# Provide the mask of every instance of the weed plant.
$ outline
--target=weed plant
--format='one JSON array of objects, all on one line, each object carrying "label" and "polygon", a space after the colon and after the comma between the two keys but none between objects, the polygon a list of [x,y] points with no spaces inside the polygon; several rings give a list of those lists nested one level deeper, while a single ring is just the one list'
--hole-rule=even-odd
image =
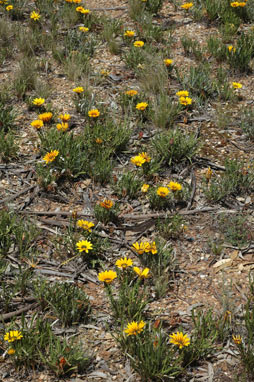
[{"label": "weed plant", "polygon": [[185,222],[182,216],[177,214],[174,215],[170,216],[169,216],[164,219],[157,219],[156,224],[156,228],[160,236],[166,240],[173,239],[178,239],[184,231],[186,227]]},{"label": "weed plant", "polygon": [[246,134],[249,139],[254,140],[254,108],[250,106],[247,106],[241,113],[241,128],[245,134]]},{"label": "weed plant", "polygon": [[166,132],[158,133],[152,141],[152,145],[155,151],[157,157],[157,161],[163,165],[171,167],[182,162],[191,162],[195,155],[198,149],[199,145],[199,140],[195,136],[195,134],[186,134],[177,128]]},{"label": "weed plant", "polygon": [[220,177],[212,178],[209,183],[204,184],[204,192],[208,200],[218,202],[225,200],[226,198],[230,196],[234,197],[238,195],[245,195],[251,192],[254,186],[254,174],[252,168],[246,169],[243,162],[236,160],[231,160],[229,159],[225,161],[225,171]]},{"label": "weed plant", "polygon": [[138,174],[136,174],[132,172],[127,172],[122,175],[119,179],[117,183],[114,188],[116,193],[119,197],[123,197],[123,198],[127,196],[130,200],[136,198],[140,190],[141,190],[142,182]]},{"label": "weed plant", "polygon": [[66,327],[82,322],[84,323],[88,321],[91,311],[91,306],[88,298],[81,288],[74,284],[67,283],[63,283],[55,282],[54,284],[50,285],[46,282],[42,280],[34,282],[34,293],[37,300],[39,300],[43,310],[50,310],[58,319],[59,317],[61,323]]},{"label": "weed plant", "polygon": [[240,247],[245,245],[253,239],[253,236],[250,225],[248,223],[247,217],[242,214],[234,215],[230,217],[222,214],[218,222],[220,230],[224,234],[225,240],[234,246]]},{"label": "weed plant", "polygon": [[[29,323],[22,315],[22,320],[19,332],[22,337],[18,340],[12,342],[8,349],[12,349],[14,352],[11,359],[15,367],[19,368],[24,367],[27,369],[39,369],[43,366],[45,366],[52,370],[57,376],[69,375],[74,372],[81,372],[85,371],[91,360],[91,357],[86,354],[86,352],[82,350],[82,345],[74,342],[74,340],[60,339],[54,334],[50,324],[36,315],[34,315]],[[13,324],[6,329],[6,332],[13,329]]]}]

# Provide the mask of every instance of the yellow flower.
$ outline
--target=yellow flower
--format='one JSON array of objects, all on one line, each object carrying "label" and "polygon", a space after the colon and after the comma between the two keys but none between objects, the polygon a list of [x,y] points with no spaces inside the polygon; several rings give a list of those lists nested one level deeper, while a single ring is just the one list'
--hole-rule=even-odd
[{"label": "yellow flower", "polygon": [[246,6],[246,2],[241,2],[240,1],[239,6],[242,7]]},{"label": "yellow flower", "polygon": [[39,119],[46,123],[50,121],[52,119],[53,115],[51,112],[47,112],[40,114],[38,117]]},{"label": "yellow flower", "polygon": [[211,180],[212,175],[212,171],[210,167],[206,170],[205,177],[208,182],[209,182],[210,178]]},{"label": "yellow flower", "polygon": [[94,228],[94,223],[81,219],[77,221],[77,226],[84,229],[85,230],[89,232],[93,231],[91,229],[93,226]]},{"label": "yellow flower", "polygon": [[59,131],[65,131],[67,130],[69,126],[67,122],[61,122],[63,123],[58,123],[56,126]]},{"label": "yellow flower", "polygon": [[86,240],[82,240],[76,243],[76,248],[77,248],[79,252],[83,252],[83,251],[87,253],[89,252],[89,250],[93,248],[93,246],[91,242]]},{"label": "yellow flower", "polygon": [[138,94],[138,91],[134,90],[129,90],[125,92],[126,95],[132,97],[133,97]]},{"label": "yellow flower", "polygon": [[231,51],[235,52],[236,50],[235,46],[234,48],[233,45],[229,45],[228,47],[228,51],[231,52]]},{"label": "yellow flower", "polygon": [[143,111],[147,108],[148,104],[149,103],[144,102],[140,102],[142,103],[138,103],[136,106],[136,109],[139,110]]},{"label": "yellow flower", "polygon": [[147,252],[147,250],[149,243],[145,242],[144,244],[144,242],[140,242],[140,245],[137,241],[136,243],[133,243],[132,246],[135,251],[136,252],[140,255],[141,255],[145,252]]},{"label": "yellow flower", "polygon": [[140,167],[146,162],[144,158],[140,155],[136,155],[138,156],[135,156],[131,158],[131,162],[137,166]]},{"label": "yellow flower", "polygon": [[145,161],[146,162],[150,163],[149,162],[151,161],[151,157],[149,156],[148,155],[146,152],[141,152],[143,153],[139,154]]},{"label": "yellow flower", "polygon": [[131,30],[126,30],[124,34],[125,37],[134,37],[135,36],[135,32]]},{"label": "yellow flower", "polygon": [[35,120],[31,122],[31,126],[32,126],[37,129],[41,129],[39,128],[43,127],[43,121],[39,119],[37,120]]},{"label": "yellow flower", "polygon": [[79,29],[81,32],[85,32],[85,33],[89,31],[89,28],[82,26],[80,26]]},{"label": "yellow flower", "polygon": [[168,185],[169,188],[173,191],[181,191],[182,189],[182,188],[181,184],[180,184],[176,182],[171,181]]},{"label": "yellow flower", "polygon": [[100,73],[102,76],[107,77],[109,76],[110,72],[104,69],[102,69]]},{"label": "yellow flower", "polygon": [[84,14],[89,14],[90,12],[90,10],[89,9],[85,9],[81,6],[80,6],[76,8],[76,11],[81,13]]},{"label": "yellow flower", "polygon": [[61,114],[60,113],[59,118],[62,122],[68,122],[69,121],[71,117],[70,114]]},{"label": "yellow flower", "polygon": [[72,3],[76,3],[77,4],[81,3],[81,0],[72,0]]},{"label": "yellow flower", "polygon": [[47,165],[49,162],[53,162],[58,155],[59,155],[59,151],[55,150],[54,150],[50,152],[49,152],[45,155],[43,159],[46,163]]},{"label": "yellow flower", "polygon": [[8,5],[6,8],[7,11],[9,11],[13,9],[13,5]]},{"label": "yellow flower", "polygon": [[175,94],[179,97],[188,97],[189,96],[189,92],[184,90],[180,91],[179,91]]},{"label": "yellow flower", "polygon": [[146,193],[148,190],[150,186],[147,184],[143,184],[141,188],[141,191],[144,193]]},{"label": "yellow flower", "polygon": [[15,354],[15,349],[11,348],[10,348],[7,353],[9,354],[7,355],[11,355]]},{"label": "yellow flower", "polygon": [[167,67],[168,66],[172,65],[173,61],[172,59],[164,59],[164,63]]},{"label": "yellow flower", "polygon": [[149,268],[144,268],[146,269],[142,270],[138,267],[133,267],[134,272],[141,278],[148,278],[149,276],[149,270],[150,272]]},{"label": "yellow flower", "polygon": [[124,258],[122,258],[116,261],[115,264],[118,268],[123,269],[124,269],[133,265],[133,264],[132,260],[126,257]]},{"label": "yellow flower", "polygon": [[241,83],[233,82],[232,81],[232,85],[234,89],[238,89],[242,88],[242,84]]},{"label": "yellow flower", "polygon": [[232,335],[233,340],[235,344],[240,345],[242,343],[242,339],[240,335]]},{"label": "yellow flower", "polygon": [[100,138],[96,138],[95,142],[98,144],[102,144],[103,142],[104,141]]},{"label": "yellow flower", "polygon": [[166,187],[159,187],[157,190],[157,195],[164,198],[165,197],[169,194],[169,189]]},{"label": "yellow flower", "polygon": [[193,3],[186,3],[182,5],[181,4],[181,8],[185,9],[186,10],[190,9],[193,5]]},{"label": "yellow flower", "polygon": [[73,89],[73,92],[80,94],[80,93],[84,92],[84,88],[82,87],[77,87]]},{"label": "yellow flower", "polygon": [[100,202],[100,206],[106,209],[110,209],[112,208],[114,203],[113,202],[112,200],[108,199],[104,199],[104,201]]},{"label": "yellow flower", "polygon": [[238,7],[239,5],[239,3],[237,2],[232,2],[230,3],[231,7]]},{"label": "yellow flower", "polygon": [[182,332],[178,332],[176,333],[172,333],[174,334],[170,335],[171,339],[170,338],[170,343],[177,345],[180,348],[178,349],[182,349],[185,346],[189,346],[190,344],[190,340],[186,333],[184,336]]},{"label": "yellow flower", "polygon": [[134,47],[139,47],[137,48],[142,47],[144,46],[144,42],[142,41],[136,41],[133,43]]},{"label": "yellow flower", "polygon": [[153,254],[157,254],[158,253],[155,241],[153,242],[151,243],[153,244],[149,244],[149,248],[150,246],[149,251],[150,252]]},{"label": "yellow flower", "polygon": [[192,103],[192,99],[188,97],[180,97],[179,100],[180,104],[185,105],[183,106],[191,105]]},{"label": "yellow flower", "polygon": [[88,111],[88,116],[92,118],[96,118],[100,116],[100,113],[98,109],[92,109]]},{"label": "yellow flower", "polygon": [[116,278],[117,278],[117,275],[115,271],[109,270],[110,271],[105,271],[98,274],[98,277],[99,281],[109,284],[110,283]]},{"label": "yellow flower", "polygon": [[39,20],[41,17],[42,16],[38,13],[34,11],[32,11],[30,15],[30,18],[34,20],[35,21]]},{"label": "yellow flower", "polygon": [[128,336],[132,335],[136,335],[142,332],[144,328],[145,324],[145,323],[142,319],[140,322],[136,322],[134,321],[130,323],[127,324],[127,328],[124,329],[124,331]]},{"label": "yellow flower", "polygon": [[4,340],[10,342],[8,343],[13,342],[17,340],[20,340],[23,336],[20,331],[16,330],[15,331],[11,331],[6,333],[4,336]]},{"label": "yellow flower", "polygon": [[40,106],[44,104],[45,103],[45,99],[43,98],[36,98],[34,99],[33,99],[32,103],[34,104],[32,105],[39,106]]}]

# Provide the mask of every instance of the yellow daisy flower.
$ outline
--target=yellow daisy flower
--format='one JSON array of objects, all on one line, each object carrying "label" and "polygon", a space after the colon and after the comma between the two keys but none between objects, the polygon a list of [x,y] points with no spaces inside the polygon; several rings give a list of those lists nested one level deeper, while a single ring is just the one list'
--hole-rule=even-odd
[{"label": "yellow daisy flower", "polygon": [[145,193],[149,191],[148,190],[150,186],[147,184],[143,184],[141,188],[141,192]]},{"label": "yellow daisy flower", "polygon": [[181,184],[180,184],[176,182],[171,181],[168,185],[169,188],[173,191],[181,191],[182,189],[182,188]]},{"label": "yellow daisy flower", "polygon": [[68,113],[64,114],[60,114],[59,116],[59,119],[63,122],[68,122],[69,121],[71,117],[70,114],[66,114]]},{"label": "yellow daisy flower", "polygon": [[43,159],[46,163],[47,165],[49,162],[53,162],[58,155],[59,155],[59,151],[55,150],[52,151],[47,153],[43,158]]},{"label": "yellow daisy flower", "polygon": [[182,5],[181,4],[181,8],[187,10],[191,8],[192,6],[193,8],[193,3],[186,3]]},{"label": "yellow daisy flower", "polygon": [[136,109],[139,110],[143,111],[147,108],[148,104],[149,103],[144,102],[140,102],[142,103],[138,103],[136,106]]},{"label": "yellow daisy flower", "polygon": [[54,115],[50,112],[46,112],[41,114],[37,117],[45,123],[49,122],[52,118],[53,116]]},{"label": "yellow daisy flower", "polygon": [[65,131],[67,130],[69,126],[67,122],[61,122],[63,123],[59,123],[56,125],[57,129],[57,130],[61,131]]},{"label": "yellow daisy flower", "polygon": [[137,48],[142,47],[144,46],[144,42],[142,41],[136,41],[133,43],[134,47],[139,47]]},{"label": "yellow daisy flower", "polygon": [[33,99],[32,103],[34,104],[32,105],[39,106],[40,106],[44,104],[45,103],[45,99],[43,98],[36,98],[34,99]]},{"label": "yellow daisy flower", "polygon": [[100,202],[100,206],[106,209],[110,209],[112,208],[114,203],[113,202],[112,200],[108,199],[104,199],[104,201]]},{"label": "yellow daisy flower", "polygon": [[145,323],[142,319],[140,322],[136,322],[134,321],[130,323],[128,323],[126,329],[125,327],[124,331],[128,336],[132,335],[136,335],[142,332],[144,328],[145,324]]},{"label": "yellow daisy flower", "polygon": [[17,330],[13,331],[11,331],[6,333],[4,336],[4,340],[10,342],[8,343],[13,342],[17,340],[20,340],[23,336],[21,332]]},{"label": "yellow daisy flower", "polygon": [[242,88],[242,84],[241,83],[233,82],[232,81],[232,85],[234,89],[238,89]]},{"label": "yellow daisy flower", "polygon": [[35,120],[31,122],[31,126],[32,126],[37,129],[41,129],[39,128],[43,127],[43,121],[39,119],[37,120]]},{"label": "yellow daisy flower", "polygon": [[179,97],[188,97],[189,96],[189,92],[184,90],[180,91],[179,91],[175,94]]},{"label": "yellow daisy flower", "polygon": [[240,335],[232,335],[233,340],[235,344],[240,345],[242,343],[242,339]]},{"label": "yellow daisy flower", "polygon": [[123,269],[124,269],[133,265],[133,263],[131,259],[126,257],[124,258],[122,258],[116,261],[115,264],[118,268]]},{"label": "yellow daisy flower", "polygon": [[91,242],[86,240],[82,240],[76,243],[76,248],[77,248],[79,252],[84,252],[88,253],[90,249],[93,249],[93,246]]},{"label": "yellow daisy flower", "polygon": [[135,36],[135,32],[131,30],[126,30],[124,34],[125,37],[134,37]]},{"label": "yellow daisy flower", "polygon": [[42,16],[38,13],[34,11],[33,10],[30,14],[30,18],[34,20],[35,21],[39,20],[41,17]]},{"label": "yellow daisy flower", "polygon": [[169,190],[167,187],[159,187],[157,190],[157,195],[164,198],[165,197],[169,194],[170,191]]},{"label": "yellow daisy flower", "polygon": [[94,228],[94,223],[81,219],[77,221],[77,226],[84,229],[85,230],[89,232],[93,231],[91,229],[93,226]]},{"label": "yellow daisy flower", "polygon": [[187,335],[186,333],[184,336],[182,332],[178,332],[176,333],[172,333],[174,334],[170,335],[171,339],[170,338],[170,343],[177,345],[180,348],[178,349],[182,349],[185,346],[189,346],[190,344],[190,339]]},{"label": "yellow daisy flower", "polygon": [[172,59],[164,59],[164,63],[167,67],[168,66],[172,65],[173,61]]},{"label": "yellow daisy flower", "polygon": [[115,271],[109,270],[110,271],[105,271],[98,274],[98,277],[99,281],[109,284],[110,283],[116,278],[117,278],[117,273]]},{"label": "yellow daisy flower", "polygon": [[147,161],[140,155],[136,155],[138,156],[135,156],[131,158],[131,162],[135,165],[139,167],[140,167]]},{"label": "yellow daisy flower", "polygon": [[149,270],[150,272],[149,268],[144,268],[146,269],[142,270],[138,267],[133,267],[134,272],[141,278],[148,278],[149,276]]},{"label": "yellow daisy flower", "polygon": [[82,93],[83,91],[84,93],[84,88],[82,87],[77,87],[73,89],[73,93],[74,92],[78,94]]},{"label": "yellow daisy flower", "polygon": [[126,95],[132,97],[133,97],[138,94],[138,91],[134,90],[129,90],[125,92]]},{"label": "yellow daisy flower", "polygon": [[100,116],[100,113],[98,109],[92,109],[88,111],[88,116],[91,118],[96,118]]}]

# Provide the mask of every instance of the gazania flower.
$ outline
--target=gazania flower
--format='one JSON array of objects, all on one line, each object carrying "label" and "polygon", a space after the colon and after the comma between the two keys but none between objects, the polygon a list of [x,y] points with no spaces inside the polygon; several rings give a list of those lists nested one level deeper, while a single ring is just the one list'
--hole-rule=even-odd
[{"label": "gazania flower", "polygon": [[84,252],[88,253],[90,249],[94,248],[93,247],[92,243],[90,241],[84,240],[82,240],[76,243],[76,248],[77,248],[79,252]]},{"label": "gazania flower", "polygon": [[155,241],[150,244],[149,245],[149,252],[151,252],[153,254],[157,254],[158,253],[157,248]]},{"label": "gazania flower", "polygon": [[180,184],[176,182],[171,181],[168,185],[169,188],[173,191],[181,191],[182,189],[182,188],[181,184]]},{"label": "gazania flower", "polygon": [[183,106],[191,105],[192,103],[192,99],[188,97],[180,97],[179,100],[180,104],[185,105]]},{"label": "gazania flower", "polygon": [[39,20],[41,17],[42,16],[38,13],[34,11],[32,11],[30,15],[30,18],[34,20],[35,21]]},{"label": "gazania flower", "polygon": [[10,342],[8,343],[13,342],[17,340],[20,340],[23,336],[21,332],[17,330],[13,331],[11,331],[6,333],[4,336],[4,340]]},{"label": "gazania flower", "polygon": [[147,184],[143,184],[141,188],[141,192],[145,193],[149,191],[148,190],[150,186]]},{"label": "gazania flower", "polygon": [[157,195],[164,198],[165,197],[169,194],[169,189],[166,187],[159,187],[157,190]]},{"label": "gazania flower", "polygon": [[84,88],[82,87],[77,87],[73,89],[73,93],[74,92],[78,94],[82,94],[80,93],[84,92]]},{"label": "gazania flower", "polygon": [[110,283],[116,278],[117,278],[117,273],[115,271],[109,270],[110,271],[105,271],[98,274],[98,277],[99,281],[109,284]]},{"label": "gazania flower", "polygon": [[70,114],[66,114],[68,113],[64,114],[60,114],[58,118],[63,122],[68,122],[70,119],[71,118]]},{"label": "gazania flower", "polygon": [[144,46],[144,42],[142,41],[136,41],[133,43],[134,47],[138,47],[139,48]]},{"label": "gazania flower", "polygon": [[81,3],[81,0],[72,0],[72,3],[78,4]]},{"label": "gazania flower", "polygon": [[148,278],[149,276],[149,270],[150,272],[149,268],[146,268],[143,270],[138,267],[133,267],[134,272],[141,278]]},{"label": "gazania flower", "polygon": [[46,112],[41,114],[37,117],[45,123],[49,122],[52,118],[53,116],[54,115],[50,112]]},{"label": "gazania flower", "polygon": [[13,5],[8,5],[6,8],[6,9],[9,13],[10,10],[13,10]]},{"label": "gazania flower", "polygon": [[238,7],[239,5],[239,3],[237,2],[232,2],[230,3],[231,7]]},{"label": "gazania flower", "polygon": [[132,163],[139,167],[140,167],[147,161],[140,155],[139,155],[132,157],[131,160]]},{"label": "gazania flower", "polygon": [[133,97],[138,94],[138,91],[134,90],[129,90],[125,92],[126,95],[132,97]]},{"label": "gazania flower", "polygon": [[239,2],[239,7],[243,7],[246,6],[246,2]]},{"label": "gazania flower", "polygon": [[[146,253],[149,245],[149,243],[145,242],[140,242],[140,245],[137,241],[136,243],[133,243],[132,246],[135,251],[136,252],[140,255],[142,255],[145,251]],[[149,250],[148,251],[149,253]]]},{"label": "gazania flower", "polygon": [[100,138],[96,138],[95,142],[98,144],[102,144],[103,142],[104,141]]},{"label": "gazania flower", "polygon": [[131,30],[126,30],[124,34],[125,37],[134,37],[135,36],[135,32]]},{"label": "gazania flower", "polygon": [[212,171],[210,167],[206,170],[205,177],[208,182],[209,182],[210,178],[211,180],[212,175]]},{"label": "gazania flower", "polygon": [[228,48],[229,53],[230,52],[234,52],[235,54],[236,48],[232,46],[234,45],[229,45]]},{"label": "gazania flower", "polygon": [[180,91],[179,91],[175,94],[179,97],[188,97],[189,96],[189,92],[184,90]]},{"label": "gazania flower", "polygon": [[182,5],[181,4],[181,8],[186,10],[190,9],[193,5],[193,3],[186,3]]},{"label": "gazania flower", "polygon": [[232,81],[232,85],[234,89],[238,89],[242,88],[242,84],[241,83],[233,82]]},{"label": "gazania flower", "polygon": [[108,199],[104,199],[104,201],[100,202],[100,206],[106,209],[110,209],[112,208],[114,203],[113,202],[112,200]]},{"label": "gazania flower", "polygon": [[94,223],[81,219],[77,221],[77,226],[84,229],[85,230],[89,232],[93,231],[91,229],[93,226],[94,228]]},{"label": "gazania flower", "polygon": [[136,109],[139,110],[143,111],[147,108],[148,104],[149,103],[144,102],[140,102],[142,103],[138,103],[136,106]]},{"label": "gazania flower", "polygon": [[7,353],[9,354],[7,355],[11,355],[15,354],[15,349],[11,348],[10,348]]},{"label": "gazania flower", "polygon": [[122,258],[116,261],[115,264],[118,268],[123,269],[124,269],[133,265],[133,263],[131,259],[126,257],[124,258]]},{"label": "gazania flower", "polygon": [[33,105],[37,106],[41,106],[45,103],[45,99],[43,98],[35,98],[35,100],[34,98],[32,102],[33,104]]},{"label": "gazania flower", "polygon": [[233,340],[235,344],[240,345],[242,343],[242,339],[240,335],[232,335]]},{"label": "gazania flower", "polygon": [[98,109],[92,109],[88,111],[88,116],[91,118],[96,118],[100,116],[100,113]]},{"label": "gazania flower", "polygon": [[37,120],[35,120],[31,122],[31,126],[32,126],[37,129],[41,129],[39,128],[43,127],[43,121],[39,119]]},{"label": "gazania flower", "polygon": [[182,349],[185,346],[189,346],[190,344],[190,340],[186,333],[184,336],[182,332],[178,332],[176,333],[172,333],[174,334],[170,335],[171,339],[170,338],[170,343],[177,345],[180,348],[178,349]]},{"label": "gazania flower", "polygon": [[132,157],[130,161],[137,166],[140,167],[146,162],[144,158],[139,154],[139,155]]},{"label": "gazania flower", "polygon": [[76,11],[81,13],[84,14],[89,14],[90,12],[90,10],[89,9],[85,9],[81,6],[80,6],[76,8]]},{"label": "gazania flower", "polygon": [[43,159],[46,163],[47,165],[49,162],[53,162],[58,155],[59,155],[59,151],[55,150],[52,151],[47,153],[43,158]]},{"label": "gazania flower", "polygon": [[89,28],[82,26],[80,26],[79,29],[80,31],[85,33],[89,31]]},{"label": "gazania flower", "polygon": [[168,66],[172,65],[173,61],[172,59],[164,59],[164,63],[167,67]]},{"label": "gazania flower", "polygon": [[141,152],[143,153],[139,154],[145,161],[145,162],[149,163],[151,161],[151,157],[145,152]]},{"label": "gazania flower", "polygon": [[140,322],[136,322],[134,321],[130,323],[127,324],[127,328],[124,329],[124,331],[128,336],[132,335],[136,335],[142,332],[144,328],[145,324],[145,323],[142,319]]},{"label": "gazania flower", "polygon": [[67,122],[61,122],[63,123],[59,123],[56,125],[57,129],[57,130],[61,131],[65,131],[67,130],[69,126]]}]

